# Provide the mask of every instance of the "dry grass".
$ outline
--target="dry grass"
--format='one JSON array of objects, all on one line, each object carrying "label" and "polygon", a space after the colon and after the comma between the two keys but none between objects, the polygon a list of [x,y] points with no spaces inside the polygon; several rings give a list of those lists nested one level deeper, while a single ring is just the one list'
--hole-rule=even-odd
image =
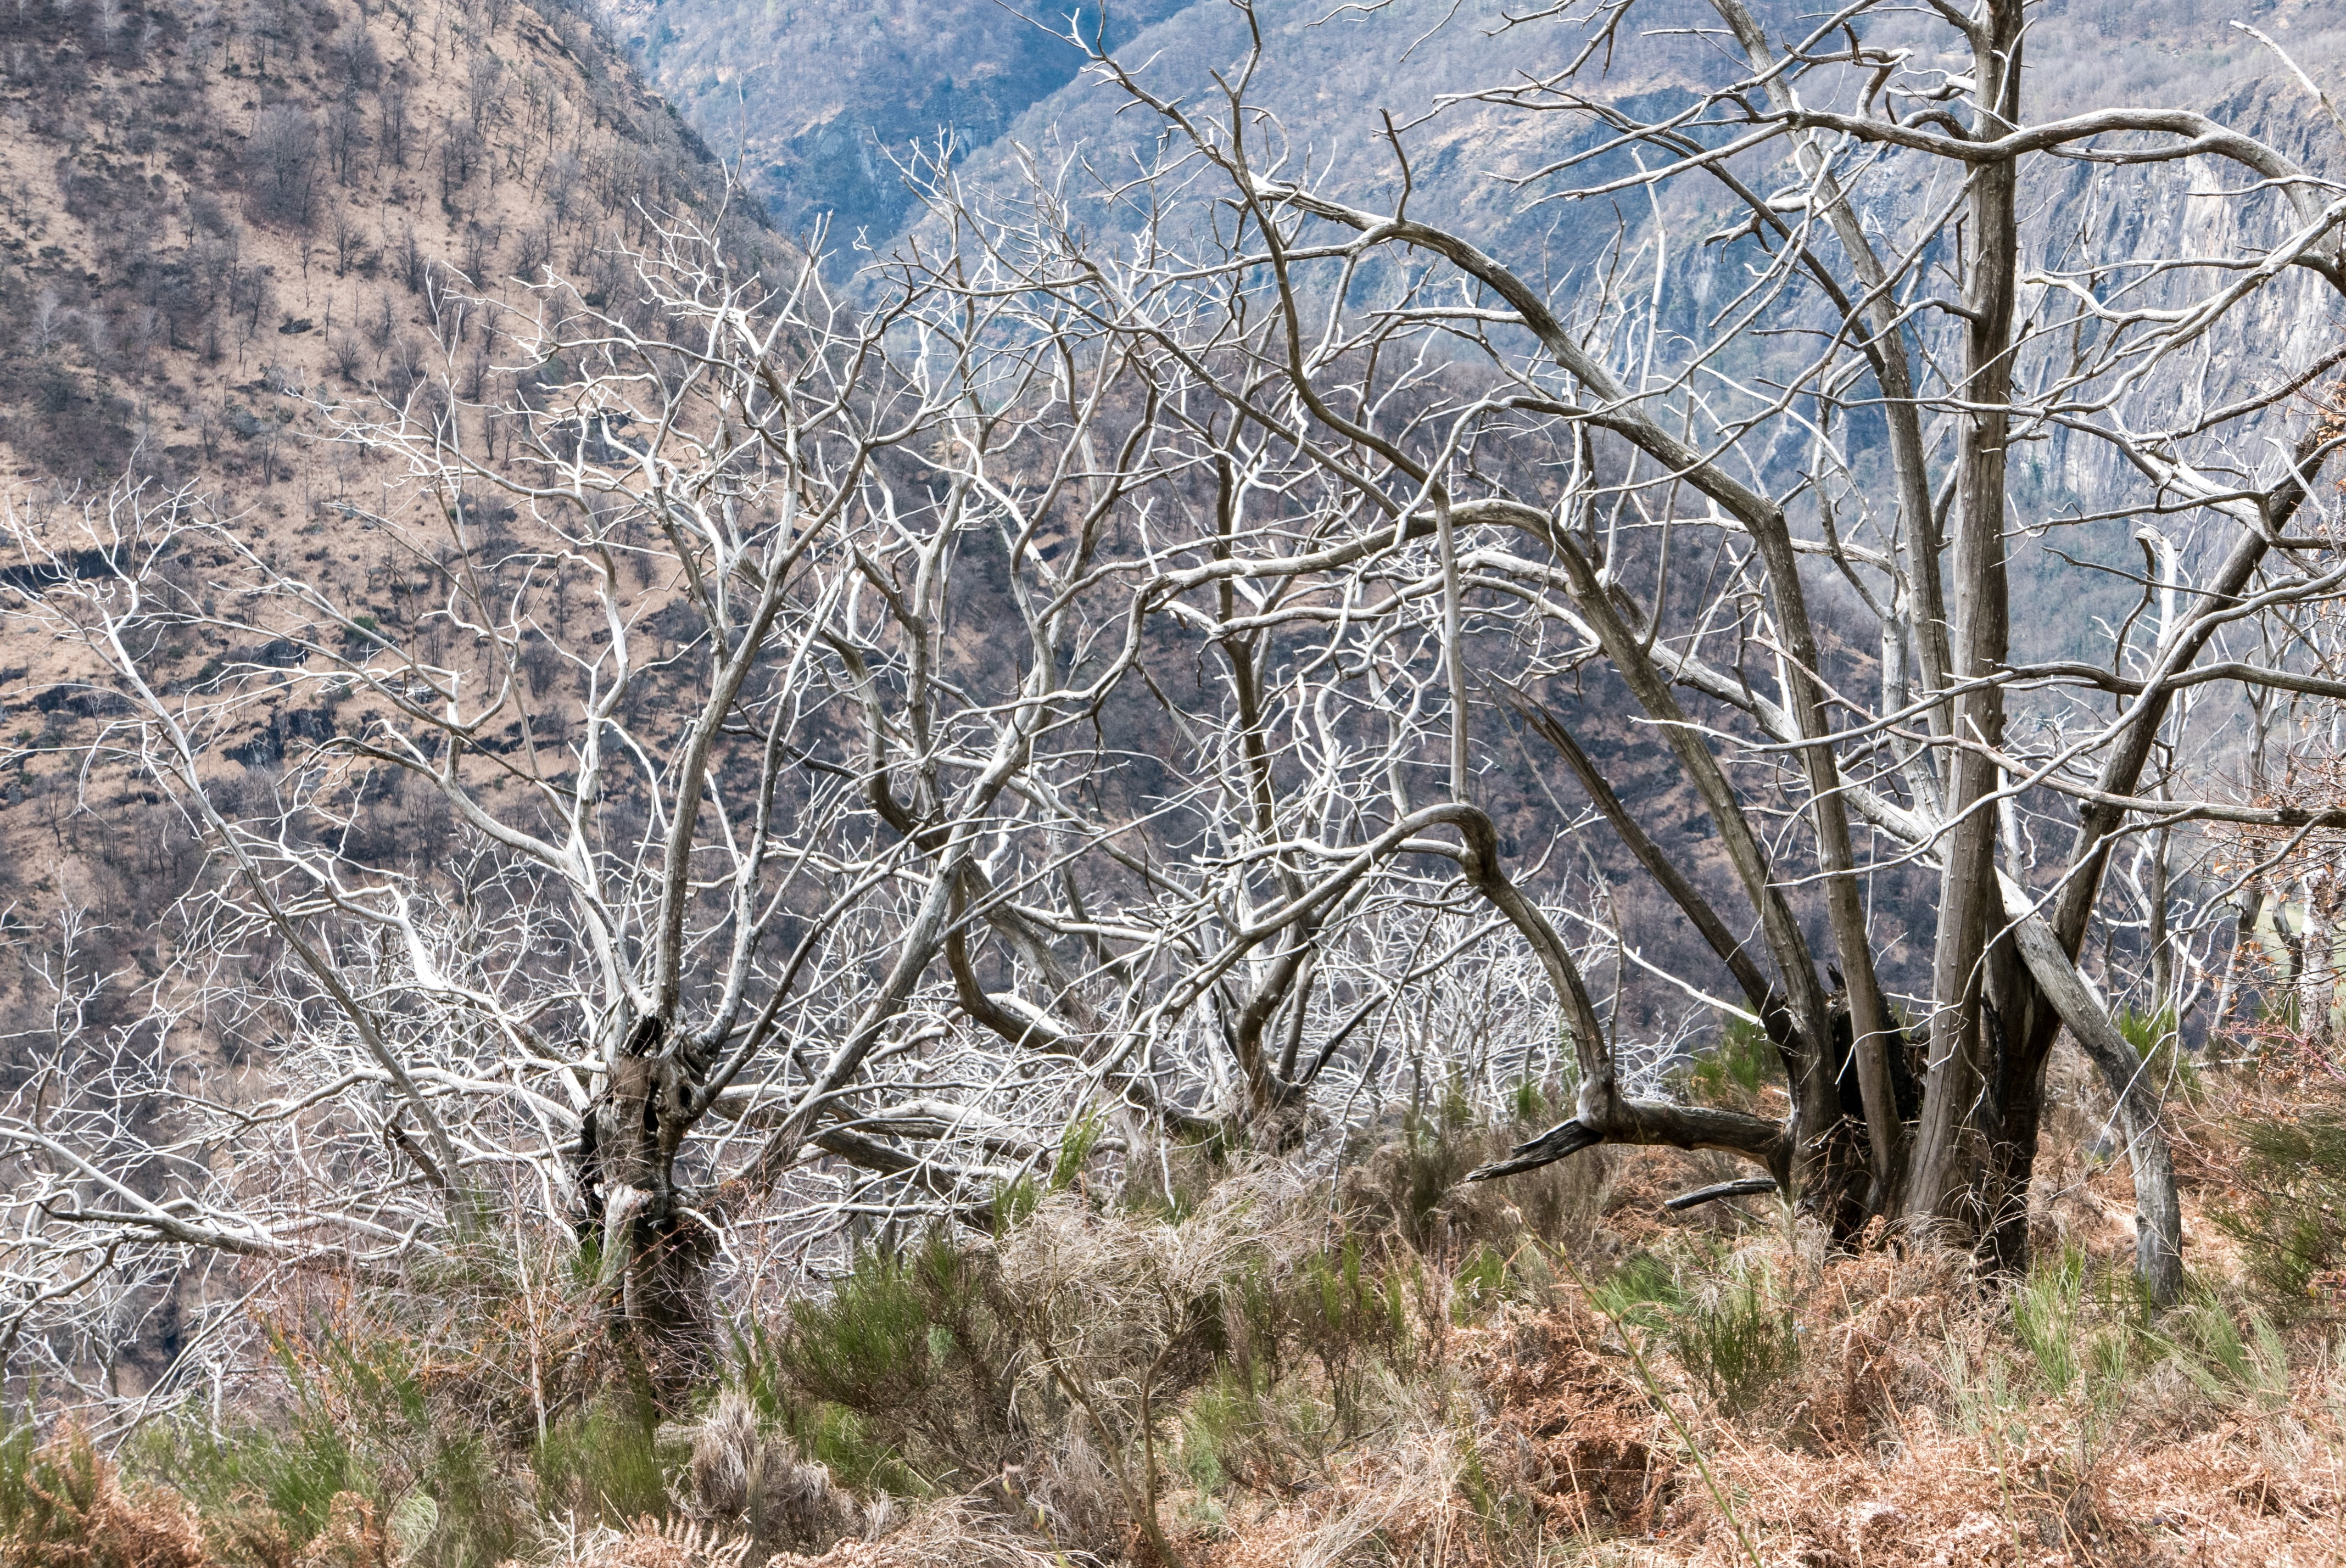
[{"label": "dry grass", "polygon": [[[2317,1306],[2284,1332],[2242,1281],[2238,1253],[2208,1220],[2208,1205],[2239,1198],[2228,1177],[2236,1117],[2293,1114],[2319,1086],[2251,1079],[2220,1085],[2178,1115],[2188,1145],[2187,1227],[2198,1277],[2194,1298],[2163,1315],[2145,1308],[2126,1286],[2132,1203],[2123,1167],[2090,1156],[2094,1118],[2076,1105],[2049,1128],[2035,1224],[2038,1270],[2017,1288],[1978,1279],[1965,1259],[1893,1246],[1831,1258],[1774,1213],[1664,1218],[1649,1202],[1668,1185],[1669,1156],[1617,1154],[1606,1212],[1582,1259],[1596,1290],[1572,1278],[1527,1292],[1442,1346],[1459,1401],[1435,1443],[1406,1418],[1336,1464],[1330,1485],[1293,1497],[1232,1500],[1218,1539],[1201,1533],[1196,1561],[1229,1568],[1304,1560],[1457,1565],[1564,1562],[1915,1568],[1979,1564],[2317,1564],[2346,1563],[2346,1380],[2339,1373],[2341,1323]],[[1673,1323],[1719,1298],[1722,1282],[1765,1275],[1798,1337],[1799,1362],[1731,1414]],[[1607,1268],[1640,1257],[1670,1259],[1672,1305],[1651,1308],[1606,1283]]]},{"label": "dry grass", "polygon": [[694,1433],[689,1471],[698,1504],[719,1524],[746,1526],[750,1542],[787,1551],[824,1552],[843,1539],[881,1532],[890,1519],[884,1499],[869,1506],[839,1485],[826,1466],[803,1460],[786,1439],[765,1429],[748,1399],[736,1390],[725,1390]]},{"label": "dry grass", "polygon": [[818,1557],[783,1555],[770,1560],[770,1568],[1065,1568],[1071,1559],[1015,1528],[1000,1516],[956,1498],[920,1510],[905,1524],[877,1541],[845,1541]]},{"label": "dry grass", "polygon": [[1326,1485],[1315,1488],[1292,1505],[1271,1509],[1184,1558],[1198,1568],[1328,1568],[1366,1561],[1418,1567],[1494,1563],[1481,1520],[1460,1487],[1474,1459],[1460,1432],[1438,1420],[1422,1420],[1387,1434],[1376,1451],[1352,1459]]},{"label": "dry grass", "polygon": [[607,1526],[557,1533],[536,1561],[550,1568],[742,1568],[752,1545],[748,1539],[708,1530],[696,1522],[662,1522],[648,1517],[623,1530]]},{"label": "dry grass", "polygon": [[206,1558],[200,1530],[191,1510],[179,1499],[167,1492],[126,1491],[116,1469],[78,1428],[66,1427],[36,1448],[12,1437],[0,1475],[0,1563],[8,1568],[204,1568]]},{"label": "dry grass", "polygon": [[[696,1425],[666,1430],[648,1480],[667,1506],[628,1526],[607,1507],[599,1522],[530,1479],[533,1450],[509,1450],[507,1491],[536,1490],[536,1544],[499,1550],[551,1568],[1007,1568],[1125,1563],[1187,1568],[1541,1568],[1560,1563],[1882,1568],[1935,1565],[2346,1563],[2346,1319],[2334,1298],[2259,1296],[2251,1261],[2209,1221],[2211,1207],[2244,1202],[2232,1152],[2243,1117],[2300,1115],[2326,1100],[2320,1084],[2241,1078],[2179,1109],[2192,1293],[2162,1312],[2131,1290],[2122,1169],[2094,1155],[2091,1114],[2063,1111],[2049,1130],[2034,1225],[2039,1264],[2025,1281],[1983,1280],[1965,1258],[1896,1244],[1832,1255],[1770,1201],[1662,1215],[1658,1196],[1708,1175],[1667,1151],[1610,1151],[1580,1225],[1543,1235],[1476,1192],[1467,1211],[1419,1206],[1410,1242],[1393,1208],[1369,1221],[1277,1170],[1232,1176],[1177,1218],[1079,1195],[1051,1197],[1005,1235],[954,1254],[976,1261],[934,1300],[902,1284],[892,1298],[903,1356],[933,1360],[967,1334],[1003,1400],[1001,1452],[950,1470],[917,1441],[975,1385],[937,1375],[874,1386],[901,1404],[893,1428],[846,1421],[839,1355],[826,1392],[790,1387],[787,1358],[760,1387],[715,1390]],[[355,1470],[323,1525],[270,1536],[262,1518],[209,1519],[210,1558],[189,1510],[168,1494],[130,1489],[69,1432],[9,1473],[81,1478],[16,1492],[0,1552],[5,1568],[449,1568],[459,1561],[403,1537],[396,1508],[433,1482],[412,1465]],[[466,1405],[471,1381],[445,1371],[426,1380],[434,1401]],[[329,1400],[319,1407],[348,1426],[365,1412]],[[868,1462],[899,1441],[893,1467]]]}]

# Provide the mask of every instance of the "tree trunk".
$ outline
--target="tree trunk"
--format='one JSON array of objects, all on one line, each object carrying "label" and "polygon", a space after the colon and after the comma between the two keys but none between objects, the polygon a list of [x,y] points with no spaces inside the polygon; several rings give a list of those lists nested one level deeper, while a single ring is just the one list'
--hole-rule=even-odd
[{"label": "tree trunk", "polygon": [[688,1212],[692,1199],[678,1187],[674,1160],[691,1122],[691,1103],[699,1074],[688,1052],[670,1048],[671,1033],[657,1016],[639,1019],[623,1039],[609,1065],[606,1090],[583,1121],[576,1171],[583,1212],[582,1240],[594,1237],[599,1245],[598,1281],[614,1336],[640,1366],[657,1397],[665,1401],[688,1391],[715,1348],[707,1270],[713,1246],[708,1228]]},{"label": "tree trunk", "polygon": [[2142,1061],[2062,949],[2056,935],[2044,918],[2029,912],[2025,891],[2006,879],[2003,891],[2009,913],[2019,916],[2012,937],[2043,996],[2099,1072],[2115,1102],[2119,1130],[2125,1138],[2137,1195],[2137,1275],[2155,1301],[2172,1302],[2182,1288],[2180,1216],[2170,1151],[2159,1121],[2159,1089],[2148,1082]]},{"label": "tree trunk", "polygon": [[[2010,1147],[2000,1092],[2026,1093],[2034,1079],[2004,1042],[2006,1025],[2025,1029],[2025,1019],[1987,1018],[1988,944],[2001,903],[1994,883],[1999,769],[1990,757],[1968,747],[1955,752],[1933,972],[1930,1069],[1923,1118],[1913,1145],[1907,1195],[1918,1222],[1967,1242],[1984,1238],[2009,1204],[1995,1192],[2015,1173],[1996,1176],[1997,1149]],[[1991,676],[2005,663],[2009,633],[2004,543],[2012,337],[2019,241],[2014,162],[1984,164],[1972,176],[1968,232],[1972,259],[1964,283],[1966,325],[1963,399],[1972,412],[1959,420],[1956,474],[1959,513],[1953,543],[1954,682]],[[1980,134],[1999,135],[2018,122],[2022,7],[2018,0],[1991,0],[1974,30],[1974,76],[1982,107]],[[1955,699],[1952,729],[1958,741],[2000,749],[2004,715],[2002,687],[1989,684]]]}]

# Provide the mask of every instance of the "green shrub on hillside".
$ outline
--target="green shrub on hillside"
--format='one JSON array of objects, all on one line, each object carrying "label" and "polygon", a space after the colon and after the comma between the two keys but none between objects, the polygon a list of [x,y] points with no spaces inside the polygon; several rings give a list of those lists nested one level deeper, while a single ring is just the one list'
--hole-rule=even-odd
[{"label": "green shrub on hillside", "polygon": [[1764,1269],[1755,1268],[1726,1274],[1712,1292],[1689,1297],[1670,1314],[1668,1337],[1681,1364],[1720,1407],[1733,1413],[1749,1408],[1769,1386],[1793,1369],[1800,1359],[1799,1330],[1790,1305],[1779,1299],[1773,1281]]},{"label": "green shrub on hillside", "polygon": [[2270,1306],[2287,1317],[2319,1310],[2325,1288],[2336,1294],[2339,1271],[2346,1266],[2346,1112],[2329,1105],[2288,1120],[2247,1118],[2237,1121],[2233,1132],[2244,1152],[2236,1186],[2226,1201],[2214,1207],[2214,1221],[2240,1244],[2245,1273]]},{"label": "green shrub on hillside", "polygon": [[1782,1082],[1782,1061],[1773,1043],[1758,1024],[1730,1016],[1723,1020],[1718,1038],[1710,1047],[1697,1054],[1682,1070],[1683,1082],[1690,1095],[1708,1104],[1740,1104],[1755,1097],[1766,1084]]},{"label": "green shrub on hillside", "polygon": [[991,1255],[933,1233],[898,1255],[861,1252],[827,1298],[799,1301],[780,1332],[753,1339],[753,1394],[811,1454],[832,1467],[845,1482],[908,1493],[965,1489],[998,1473],[1013,1447],[1008,1380],[1018,1359],[1017,1334],[1004,1319]]}]

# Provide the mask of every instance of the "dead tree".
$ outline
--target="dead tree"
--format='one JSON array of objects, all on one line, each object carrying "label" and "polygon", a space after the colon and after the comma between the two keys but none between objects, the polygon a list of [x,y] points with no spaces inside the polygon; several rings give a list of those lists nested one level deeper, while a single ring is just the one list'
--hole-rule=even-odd
[{"label": "dead tree", "polygon": [[[1029,162],[1008,189],[923,171],[930,224],[843,302],[812,267],[761,278],[678,227],[623,279],[541,286],[526,309],[435,293],[448,364],[332,416],[383,488],[342,514],[359,565],[310,568],[261,524],[131,487],[83,508],[11,514],[11,616],[73,657],[90,697],[76,775],[163,791],[212,850],[139,1028],[61,1045],[0,1111],[16,1344],[71,1345],[104,1280],[199,1257],[384,1279],[520,1225],[570,1225],[595,1256],[615,1325],[688,1368],[734,1282],[818,1237],[931,1216],[989,1222],[1004,1192],[1087,1151],[1140,1178],[1163,1139],[1208,1134],[1306,1154],[1412,1080],[1560,1082],[1575,1113],[1488,1176],[1612,1141],[1731,1151],[1843,1241],[1882,1218],[2019,1264],[2048,1052],[2065,1024],[2109,1082],[2136,1166],[2145,1278],[2171,1292],[2180,1258],[2156,1093],[2082,961],[2118,852],[2210,822],[2287,833],[2346,826],[2334,808],[2230,802],[2201,769],[2244,703],[2346,696],[2286,637],[2249,645],[2346,591],[2317,476],[2337,434],[2294,403],[2341,356],[2254,357],[2255,311],[2336,288],[2346,198],[2265,144],[2182,110],[2027,118],[2018,4],[1878,16],[1863,0],[1784,38],[1718,0],[1708,26],[1737,53],[1665,118],[1612,102],[1596,66],[1632,38],[1624,5],[1560,5],[1523,25],[1584,31],[1562,70],[1470,101],[1574,136],[1528,193],[1583,204],[1635,194],[1644,213],[1559,282],[1411,212],[1410,130],[1390,128],[1400,198],[1379,206],[1298,174],[1252,91],[1262,45],[1193,97],[1105,56],[1097,72],[1168,132],[1101,225],[1090,161]],[[1659,1081],[1671,1039],[1627,1040],[1586,977],[1592,952],[1763,1027],[1789,1069],[1787,1119],[1681,1103]],[[2140,590],[2097,661],[2014,655],[2014,539],[2100,525],[2140,534],[2147,565],[2026,566]],[[2217,253],[2096,256],[2091,216],[2173,165],[2248,170]],[[1720,875],[1685,862],[1591,744],[1576,687],[1636,716],[1716,832]],[[1680,910],[1709,959],[1652,962],[1555,853],[1600,830]],[[1486,803],[1518,740],[1550,753],[1585,798],[1526,841]],[[1726,201],[1738,217],[1708,238],[1732,296],[1690,309],[1670,282],[1678,228]],[[2014,479],[2014,451],[2100,463],[2091,502],[2052,503]],[[2025,216],[2083,169],[2059,246]],[[138,1061],[153,1114],[127,1115],[110,1062]],[[1956,75],[1918,66],[1921,31],[1970,62]],[[1931,955],[1899,967],[1890,904]],[[485,328],[498,368],[456,371]]]},{"label": "dead tree", "polygon": [[[1215,180],[1223,220],[1192,222],[1178,263],[1058,262],[1108,331],[1179,359],[1230,420],[1270,432],[1350,497],[1309,529],[1323,553],[1355,540],[1354,579],[1430,535],[1452,748],[1445,835],[1405,840],[1410,851],[1443,853],[1542,956],[1580,1055],[1578,1114],[1488,1176],[1608,1141],[1709,1144],[1758,1160],[1840,1237],[1881,1217],[1936,1232],[2019,1267],[2048,1051],[2066,1023],[2109,1082],[2136,1161],[2142,1274],[2164,1296],[2180,1281],[2172,1177],[2138,1058],[2077,966],[2116,847],[2199,821],[2311,828],[2335,814],[2196,798],[2208,775],[2144,788],[2146,766],[2178,747],[2197,687],[2338,695],[2325,677],[2203,656],[2239,622],[2331,599],[2346,578],[2319,558],[2329,525],[2312,484],[2337,435],[2293,410],[2341,356],[2322,344],[2276,372],[2254,347],[2259,311],[2311,311],[2340,286],[2338,186],[2267,144],[2189,109],[2105,109],[2037,121],[2025,111],[2025,7],[1997,0],[1910,17],[1860,1],[1773,36],[1740,0],[1712,0],[1708,35],[1732,59],[1666,118],[1631,113],[1608,92],[1602,67],[1635,42],[1631,5],[1562,5],[1510,25],[1580,32],[1564,67],[1471,97],[1477,111],[1569,122],[1576,148],[1520,183],[1561,208],[1633,193],[1653,217],[1603,265],[1559,284],[1413,214],[1406,135],[1388,122],[1399,199],[1374,207],[1298,175],[1277,118],[1250,98],[1265,42],[1206,82],[1096,56],[1095,69],[1168,127],[1166,148],[1136,181],[1159,194]],[[1580,980],[1517,903],[1474,814],[1471,667],[1511,661],[1490,688],[1566,754],[1601,813],[1715,951],[1783,1054],[1793,1088],[1789,1125],[1647,1109],[1622,1097]],[[2019,532],[2150,517],[2195,530],[2187,565],[2142,524],[2164,608],[2117,631],[2109,664],[2014,660],[2012,541]],[[1744,909],[1729,914],[1630,817],[1536,694],[1541,680],[1598,667],[1659,731],[1719,835]],[[2248,178],[2221,229],[2229,249],[2168,259],[2095,251],[2098,216],[2173,164]],[[1895,864],[1934,870],[1930,974],[1912,997],[1929,1046],[1920,1107],[1897,1103],[1901,1026],[1882,976],[1869,889]],[[1723,309],[1666,319],[1661,259],[1676,220],[1724,200],[1741,220],[1705,239],[1741,264],[1741,288]],[[2111,493],[2030,514],[2017,498],[2014,451],[2046,440],[2106,463]],[[1783,780],[1736,757],[1797,762],[1800,840],[1771,843],[1760,820]],[[1171,301],[1209,278],[1226,298],[1208,348],[1164,323]],[[1718,559],[1732,580],[1689,596],[1671,575],[1672,550]],[[2224,392],[2176,405],[2185,361],[2219,367]],[[1534,499],[1511,451],[1569,473],[1559,494]],[[1445,361],[1447,408],[1401,392],[1436,356]],[[1639,239],[1658,277],[1649,295],[1627,286],[1618,255]],[[2029,226],[2055,188],[2082,197],[2054,237]],[[1821,958],[1844,976],[1850,1044],[1839,1047]],[[1800,907],[1815,902],[1831,947],[1811,952]],[[1253,561],[1255,582],[1294,582],[1290,562]],[[1879,657],[1839,655],[1862,618]],[[2218,734],[2229,704],[2202,700],[2200,735]],[[2055,826],[2071,839],[2064,856],[2037,847]],[[1494,655],[1499,627],[1524,651]]]}]

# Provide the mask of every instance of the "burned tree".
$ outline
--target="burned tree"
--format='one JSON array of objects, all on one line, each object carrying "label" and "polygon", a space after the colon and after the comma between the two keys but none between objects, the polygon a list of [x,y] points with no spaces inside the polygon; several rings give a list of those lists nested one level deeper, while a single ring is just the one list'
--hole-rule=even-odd
[{"label": "burned tree", "polygon": [[[2346,822],[2328,808],[2232,804],[2185,765],[2248,694],[2346,695],[2328,674],[2238,645],[2340,596],[2320,472],[2338,435],[2304,401],[2340,361],[2324,344],[2272,373],[2243,340],[2339,286],[2337,188],[2263,142],[2182,110],[2025,114],[2025,13],[2004,0],[1915,16],[1862,3],[1780,37],[1735,0],[1715,0],[1707,76],[1664,114],[1606,96],[1606,51],[1636,47],[1626,6],[1561,6],[1526,22],[1566,39],[1560,68],[1465,100],[1475,111],[1572,128],[1532,197],[1642,204],[1556,279],[1412,212],[1411,128],[1390,124],[1392,200],[1308,178],[1253,91],[1263,40],[1198,93],[1103,55],[1096,72],[1166,130],[1129,180],[1102,188],[1080,157],[992,188],[947,167],[915,171],[932,221],[844,302],[810,262],[763,273],[676,223],[648,254],[498,305],[434,277],[433,330],[372,402],[321,410],[382,481],[380,503],[347,510],[364,570],[312,569],[191,496],[127,488],[89,507],[14,518],[13,613],[77,658],[95,729],[87,771],[164,793],[214,855],[138,1024],[47,1063],[1,1118],[24,1342],[69,1380],[78,1298],[132,1251],[381,1278],[465,1252],[503,1224],[569,1227],[589,1251],[615,1327],[686,1363],[704,1346],[722,1287],[847,1231],[884,1240],[910,1219],[991,1224],[1021,1184],[1090,1158],[1141,1181],[1168,1140],[1200,1136],[1310,1157],[1427,1071],[1484,1094],[1552,1081],[1575,1113],[1487,1177],[1614,1141],[1731,1151],[1841,1244],[1897,1223],[2018,1264],[2049,1051],[2066,1026],[2107,1081],[2135,1163],[2145,1278],[2175,1288],[2179,1239],[2154,1087],[2084,961],[2114,855],[2208,820],[2285,832]],[[1627,1040],[1590,962],[1658,979],[1763,1031],[1788,1068],[1786,1119],[1680,1102],[1660,1082],[1673,1039]],[[2177,163],[2248,170],[2224,241],[2159,261],[2095,252],[2100,215]],[[2138,535],[2080,565],[2028,544],[2027,572],[2124,595],[2102,661],[2015,651],[2014,551],[2049,529]],[[1683,915],[1691,942],[1654,962],[1556,850],[1602,838]],[[1599,726],[1626,712],[1707,826],[1702,864],[1647,812]],[[2021,484],[2012,453],[2041,444],[2096,473],[2091,502]],[[1575,809],[1496,809],[1500,782],[1559,763]],[[1672,294],[1668,255],[1716,256],[1724,302]],[[158,648],[217,647],[201,679],[162,679]],[[2066,179],[2061,235],[2028,216]],[[1961,72],[1917,65],[1922,42],[1961,54]],[[159,1109],[120,1114],[132,1076]]]}]

